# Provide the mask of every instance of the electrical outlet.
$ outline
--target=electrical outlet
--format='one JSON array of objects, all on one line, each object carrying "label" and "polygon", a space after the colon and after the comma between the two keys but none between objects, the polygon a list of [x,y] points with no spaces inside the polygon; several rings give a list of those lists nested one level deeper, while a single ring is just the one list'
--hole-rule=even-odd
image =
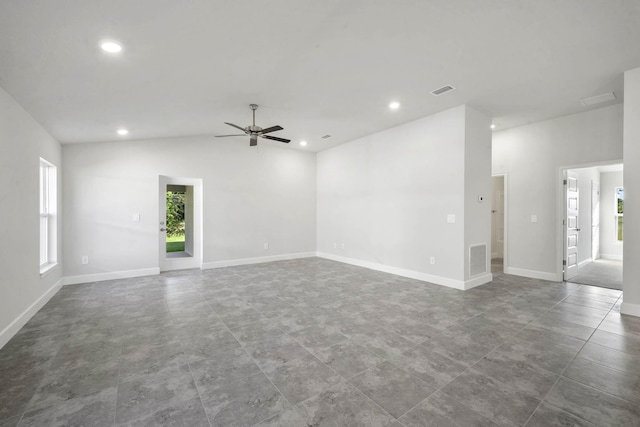
[{"label": "electrical outlet", "polygon": [[345,249],[345,243],[342,243],[341,245],[341,249]]},{"label": "electrical outlet", "polygon": [[536,214],[532,214],[531,217],[531,223],[536,223],[538,222],[538,218]]},{"label": "electrical outlet", "polygon": [[433,265],[435,264],[435,257],[431,256],[430,259],[430,264]]},{"label": "electrical outlet", "polygon": [[455,214],[448,214],[447,217],[447,222],[450,223],[455,223],[456,221]]},{"label": "electrical outlet", "polygon": [[87,265],[89,262],[88,256],[82,256],[81,258],[81,262],[83,265]]},{"label": "electrical outlet", "polygon": [[336,249],[337,249],[337,242],[334,242],[333,244],[333,248]]},{"label": "electrical outlet", "polygon": [[133,216],[133,221],[135,222],[139,222],[140,220],[140,213],[134,213]]},{"label": "electrical outlet", "polygon": [[268,243],[264,243],[264,250],[268,250],[269,249],[269,245]]}]

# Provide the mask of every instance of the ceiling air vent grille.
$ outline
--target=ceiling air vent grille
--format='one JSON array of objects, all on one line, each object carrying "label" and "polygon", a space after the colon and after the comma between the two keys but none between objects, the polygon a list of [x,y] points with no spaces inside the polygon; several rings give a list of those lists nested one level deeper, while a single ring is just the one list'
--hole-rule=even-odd
[{"label": "ceiling air vent grille", "polygon": [[455,89],[454,87],[450,85],[446,85],[431,92],[434,96],[438,96]]},{"label": "ceiling air vent grille", "polygon": [[591,97],[581,99],[580,102],[585,107],[602,103],[615,100],[616,98],[615,93],[611,92]]},{"label": "ceiling air vent grille", "polygon": [[320,138],[325,139],[326,139],[331,137],[332,136],[328,134],[326,135],[325,135]]}]

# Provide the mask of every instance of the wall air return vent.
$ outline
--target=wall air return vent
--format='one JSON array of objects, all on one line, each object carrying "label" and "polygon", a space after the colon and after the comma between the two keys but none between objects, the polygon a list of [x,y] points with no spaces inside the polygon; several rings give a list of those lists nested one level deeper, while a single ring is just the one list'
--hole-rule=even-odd
[{"label": "wall air return vent", "polygon": [[486,244],[479,244],[477,245],[470,246],[469,251],[469,273],[470,277],[485,273],[487,272],[487,248]]},{"label": "wall air return vent", "polygon": [[434,96],[439,96],[447,92],[451,91],[455,89],[454,87],[450,85],[446,85],[431,92]]}]

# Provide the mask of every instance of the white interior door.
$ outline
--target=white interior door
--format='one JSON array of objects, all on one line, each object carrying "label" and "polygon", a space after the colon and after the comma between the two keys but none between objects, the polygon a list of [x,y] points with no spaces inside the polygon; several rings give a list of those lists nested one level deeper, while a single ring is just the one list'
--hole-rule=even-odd
[{"label": "white interior door", "polygon": [[504,176],[493,176],[492,181],[492,258],[504,258]]},{"label": "white interior door", "polygon": [[577,174],[572,171],[567,171],[564,188],[565,192],[566,209],[564,231],[565,229],[564,260],[564,280],[567,281],[575,277],[578,271],[578,235],[580,230],[578,221],[579,207],[579,192]]},{"label": "white interior door", "polygon": [[591,226],[592,244],[592,259],[595,260],[600,258],[600,244],[599,240],[600,234],[600,183],[592,180],[592,196],[591,200],[592,220]]}]

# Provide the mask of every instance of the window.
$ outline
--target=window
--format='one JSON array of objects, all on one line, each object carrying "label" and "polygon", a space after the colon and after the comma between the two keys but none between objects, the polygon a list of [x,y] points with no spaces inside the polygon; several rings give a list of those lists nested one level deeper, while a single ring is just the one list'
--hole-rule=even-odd
[{"label": "window", "polygon": [[43,274],[55,267],[57,260],[57,232],[56,219],[57,197],[57,188],[56,167],[42,158],[41,157],[40,162],[39,184],[40,190],[40,257],[40,273]]},{"label": "window", "polygon": [[621,187],[617,187],[615,190],[616,213],[615,217],[616,221],[615,231],[616,229],[616,242],[623,242],[623,222],[624,200],[624,189]]}]

